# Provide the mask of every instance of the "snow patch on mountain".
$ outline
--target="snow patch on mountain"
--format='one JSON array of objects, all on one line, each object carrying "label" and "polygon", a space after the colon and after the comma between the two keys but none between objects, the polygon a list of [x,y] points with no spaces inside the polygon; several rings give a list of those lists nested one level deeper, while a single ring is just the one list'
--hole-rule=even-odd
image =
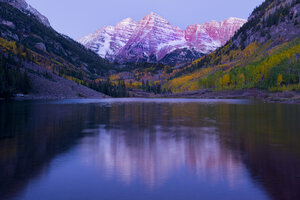
[{"label": "snow patch on mountain", "polygon": [[[99,29],[96,33],[80,38],[78,41],[84,45],[97,53],[104,58],[122,63],[127,62],[158,62],[171,52],[174,57],[176,51],[177,53],[188,52],[194,55],[203,55],[211,52],[225,44],[246,21],[242,19],[232,17],[220,22],[212,21],[208,23],[192,25],[183,30],[170,24],[167,20],[152,11],[150,14],[146,16],[138,22],[136,22],[130,18],[128,18],[119,23],[114,27],[110,26]],[[178,60],[182,61],[182,57]]]},{"label": "snow patch on mountain", "polygon": [[115,55],[117,55],[120,49],[126,45],[128,41],[131,37],[133,33],[136,28],[137,23],[133,20],[131,18],[127,18],[114,26],[116,27],[110,26],[104,27],[98,30],[94,33],[87,36],[85,36],[79,39],[78,42],[97,53],[103,58],[105,58],[113,62]]}]

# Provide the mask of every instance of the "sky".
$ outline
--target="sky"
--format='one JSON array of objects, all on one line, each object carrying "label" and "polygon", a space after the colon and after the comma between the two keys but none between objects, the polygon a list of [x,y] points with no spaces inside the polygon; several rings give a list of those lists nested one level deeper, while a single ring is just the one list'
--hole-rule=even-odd
[{"label": "sky", "polygon": [[130,17],[137,22],[152,11],[167,19],[172,25],[185,29],[189,25],[207,22],[214,20],[221,21],[226,19],[229,17],[235,17],[247,19],[255,7],[261,4],[264,0],[25,0],[48,18],[53,28],[59,32],[69,36],[74,39],[77,39],[88,34],[93,33],[98,29],[104,26],[110,25],[114,25],[126,18]]}]

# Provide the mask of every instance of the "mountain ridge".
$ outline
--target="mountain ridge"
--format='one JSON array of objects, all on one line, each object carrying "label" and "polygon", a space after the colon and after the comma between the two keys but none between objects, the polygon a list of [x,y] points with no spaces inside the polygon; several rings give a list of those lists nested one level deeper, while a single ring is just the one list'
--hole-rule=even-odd
[{"label": "mountain ridge", "polygon": [[24,0],[0,0],[0,2],[7,3],[23,12],[27,14],[29,13],[33,15],[43,24],[48,27],[51,27],[50,23],[48,19],[48,18],[43,15],[37,10],[30,5]]},{"label": "mountain ridge", "polygon": [[[121,43],[117,40],[113,40],[113,35],[117,34],[122,38],[123,33],[115,30],[117,29],[113,26],[109,26],[100,28],[94,33],[78,39],[77,41],[97,53],[103,58],[110,60],[111,62],[116,61],[120,63],[133,62],[158,62],[162,60],[167,60],[163,57],[169,57],[173,53],[174,55],[172,60],[176,63],[176,60],[180,60],[181,62],[190,61],[198,57],[189,58],[182,60],[180,56],[184,51],[188,50],[191,54],[198,55],[206,54],[214,50],[227,42],[234,34],[246,21],[242,19],[232,17],[220,22],[213,21],[203,24],[189,25],[186,30],[183,30],[178,27],[174,26],[161,16],[153,12],[152,12],[137,22],[131,19],[127,18],[129,22],[124,27],[126,39]],[[111,49],[110,47],[111,42],[113,47]],[[183,51],[177,51],[181,49]]]}]

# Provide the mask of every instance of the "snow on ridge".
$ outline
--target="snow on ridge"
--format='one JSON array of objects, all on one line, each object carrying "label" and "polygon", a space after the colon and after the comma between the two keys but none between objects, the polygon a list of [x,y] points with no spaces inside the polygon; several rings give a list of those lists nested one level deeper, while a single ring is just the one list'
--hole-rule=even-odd
[{"label": "snow on ridge", "polygon": [[159,15],[153,12],[152,12],[137,22],[130,18],[126,18],[114,26],[110,32],[103,32],[103,29],[99,29],[96,33],[80,38],[78,41],[87,47],[98,53],[101,57],[109,59],[111,61],[116,61],[125,62],[130,61],[135,62],[141,59],[146,59],[147,60],[154,56],[159,59],[177,49],[187,48],[191,50],[195,50],[201,53],[208,53],[225,44],[244,23],[246,23],[246,20],[232,17],[220,22],[214,20],[203,24],[197,24],[189,26],[184,30],[172,25],[165,19]]},{"label": "snow on ridge", "polygon": [[181,38],[180,40],[176,40],[170,41],[166,43],[162,43],[158,45],[160,46],[157,47],[158,50],[163,48],[167,46],[180,46],[181,49],[182,46],[186,46],[187,47],[185,38]]}]

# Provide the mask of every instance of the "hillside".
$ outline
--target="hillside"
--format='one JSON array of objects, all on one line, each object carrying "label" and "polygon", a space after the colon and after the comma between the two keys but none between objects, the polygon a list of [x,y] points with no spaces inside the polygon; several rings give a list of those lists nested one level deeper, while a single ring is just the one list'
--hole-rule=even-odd
[{"label": "hillside", "polygon": [[235,35],[227,44],[208,55],[196,60],[190,65],[181,69],[175,70],[170,77],[168,82],[164,84],[164,88],[176,92],[180,92],[193,91],[202,89],[223,90],[237,90],[251,88],[265,89],[272,91],[300,90],[300,64],[299,60],[300,56],[300,0],[267,0],[253,11],[247,22]]},{"label": "hillside", "polygon": [[[49,76],[58,76],[83,85],[88,85],[90,81],[106,75],[110,69],[113,69],[113,65],[111,65],[105,60],[101,58],[96,54],[75,41],[66,36],[60,34],[50,27],[41,22],[37,17],[5,3],[0,2],[0,44],[1,60],[0,81],[1,85],[0,96],[6,96],[21,92],[24,93],[31,93],[27,88],[25,91],[21,87],[20,78],[15,77],[23,77],[22,80],[29,79],[35,75],[42,77],[42,80],[46,80]],[[31,82],[31,86],[35,87],[38,82],[28,80],[27,82]],[[57,81],[62,79],[56,79],[58,88],[63,82]],[[49,85],[48,87],[54,87]],[[36,90],[30,90],[33,92]]]}]

